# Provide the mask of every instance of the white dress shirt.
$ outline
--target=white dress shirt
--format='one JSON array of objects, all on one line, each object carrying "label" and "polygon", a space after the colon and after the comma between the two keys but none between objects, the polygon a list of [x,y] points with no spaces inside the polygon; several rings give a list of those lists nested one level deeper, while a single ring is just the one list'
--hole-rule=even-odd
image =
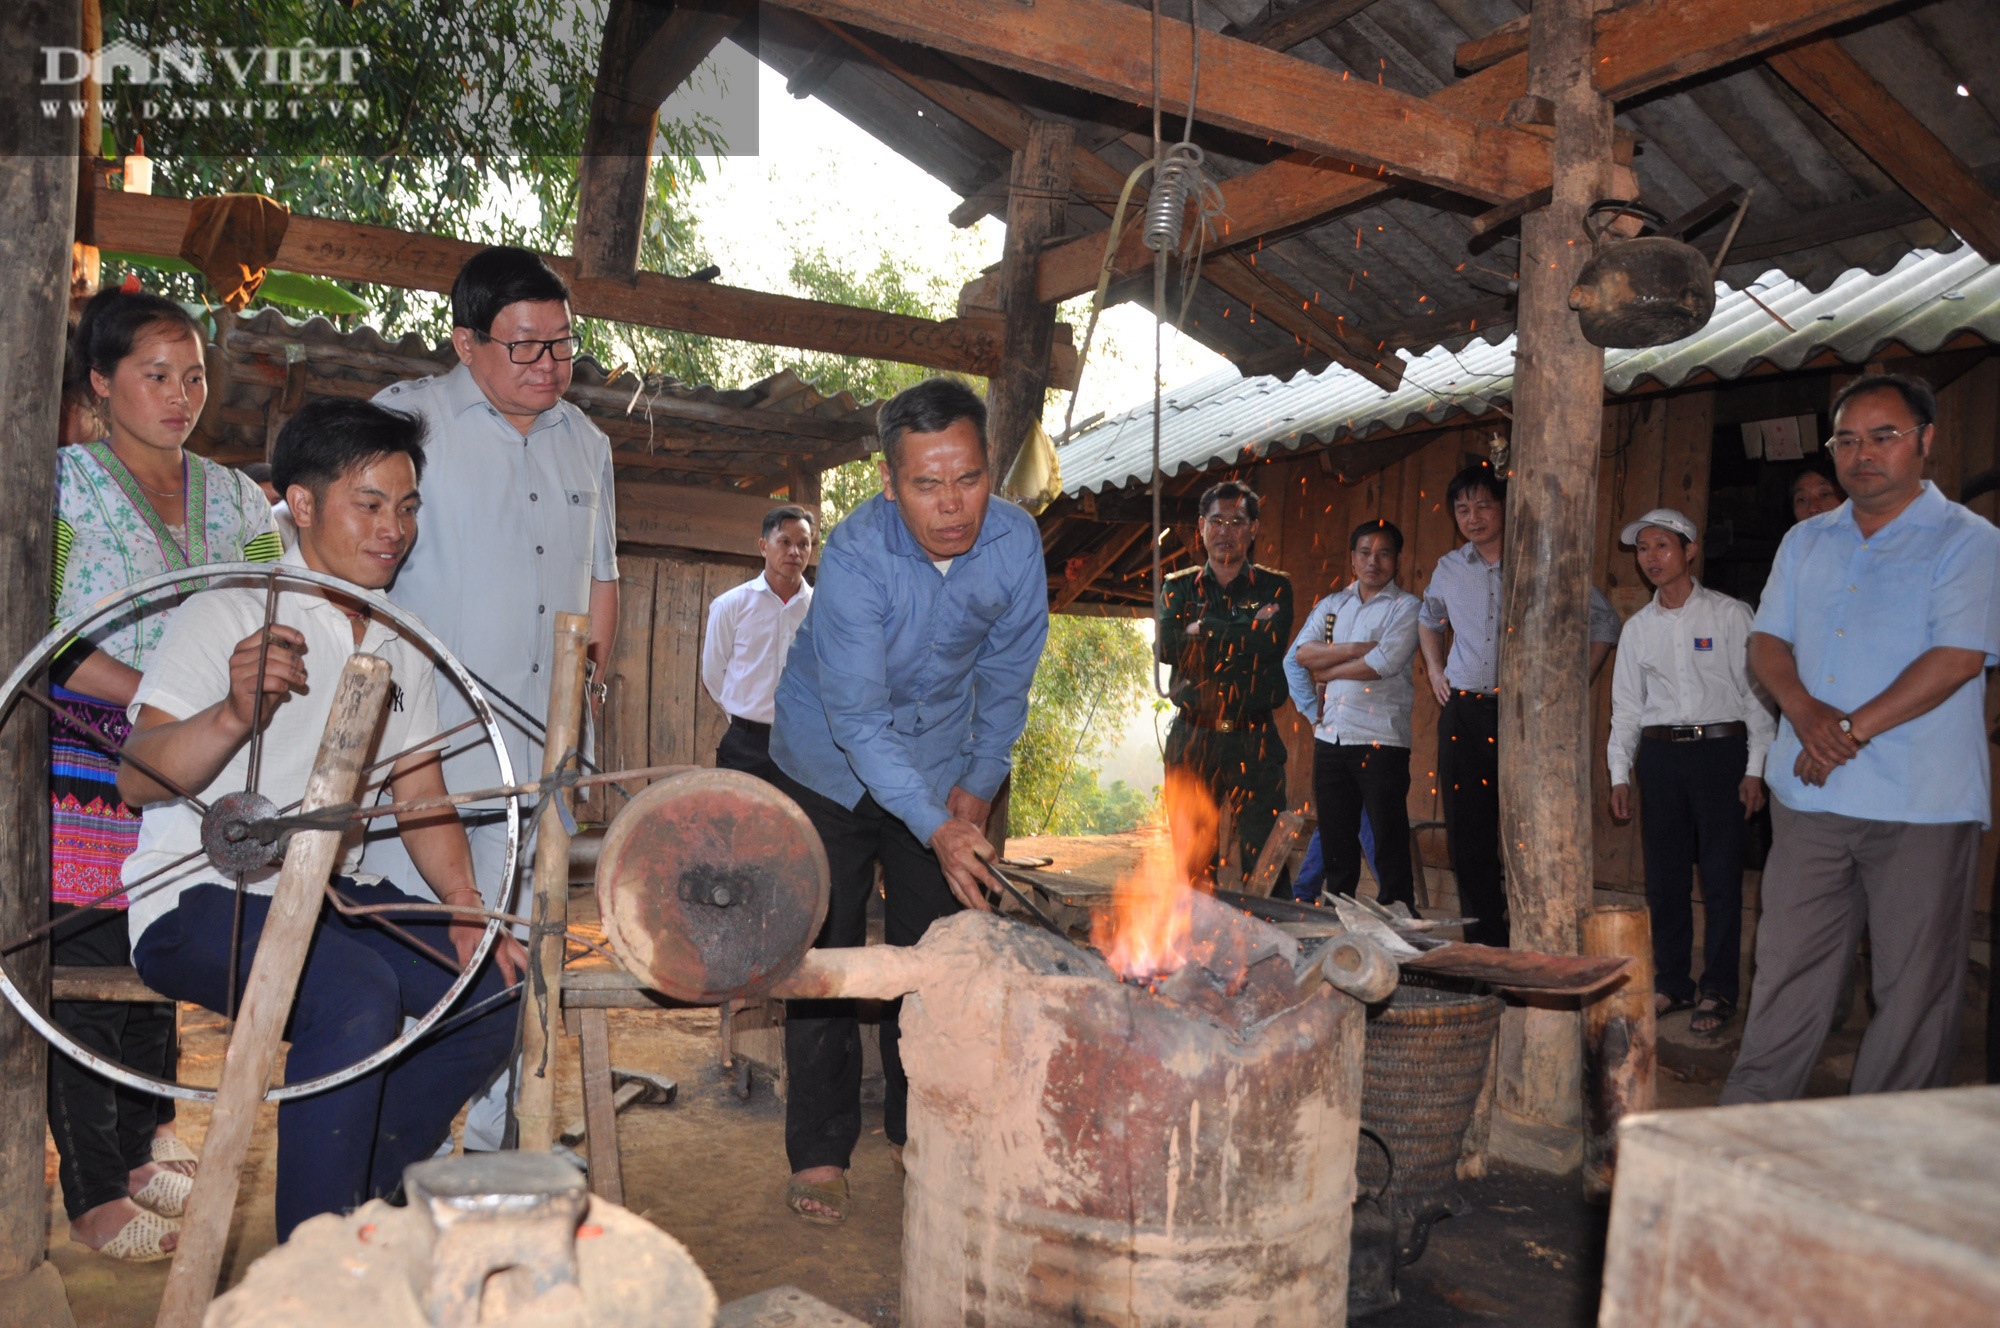
[{"label": "white dress shirt", "polygon": [[[1415,692],[1411,659],[1417,649],[1418,597],[1392,582],[1364,603],[1354,584],[1321,599],[1307,615],[1284,660],[1293,703],[1313,723],[1316,740],[1332,744],[1408,747],[1412,745],[1411,713]],[[1360,658],[1380,676],[1374,680],[1332,680],[1322,690],[1296,658],[1301,645],[1327,642],[1326,621],[1333,615],[1333,644],[1376,642],[1375,648]]]},{"label": "white dress shirt", "polygon": [[1664,609],[1657,594],[1625,623],[1614,671],[1608,761],[1612,785],[1627,783],[1643,727],[1662,725],[1694,725],[1740,721],[1748,727],[1748,775],[1763,776],[1766,753],[1776,732],[1776,723],[1753,687],[1747,664],[1747,645],[1755,617],[1747,604],[1701,586],[1698,581],[1680,609]]},{"label": "white dress shirt", "polygon": [[794,638],[806,614],[814,590],[804,582],[790,601],[781,600],[762,573],[752,580],[719,595],[711,605],[702,651],[702,682],[712,697],[728,715],[760,723],[770,723],[774,715],[774,693]]},{"label": "white dress shirt", "polygon": [[[422,646],[401,636],[380,617],[370,617],[358,645],[346,614],[316,590],[285,587],[277,596],[276,621],[303,634],[308,687],[291,692],[271,713],[264,739],[260,792],[280,805],[302,798],[334,700],[337,679],[350,654],[374,654],[391,663],[391,687],[386,716],[371,753],[395,753],[440,732],[433,662]],[[231,585],[204,590],[176,609],[157,649],[151,656],[128,712],[134,721],[148,704],[180,720],[189,718],[230,695],[230,656],[235,644],[262,627],[266,595],[264,586]],[[144,808],[137,847],[124,862],[121,879],[130,884],[200,850],[203,817],[187,801],[173,798]],[[150,925],[175,908],[183,891],[203,882],[228,884],[230,880],[203,856],[149,883],[131,903],[128,926],[135,943]],[[209,797],[246,788],[250,744],[245,741],[200,793]],[[344,836],[338,874],[353,875],[361,866],[361,834],[357,825]],[[274,865],[245,875],[244,888],[252,894],[272,895],[280,869]],[[366,773],[353,798],[358,802],[373,802],[390,771]],[[289,566],[304,566],[303,555],[294,547],[281,560]],[[420,880],[399,879],[392,883],[415,894],[423,888]],[[357,600],[379,599],[381,594],[354,589]]]}]

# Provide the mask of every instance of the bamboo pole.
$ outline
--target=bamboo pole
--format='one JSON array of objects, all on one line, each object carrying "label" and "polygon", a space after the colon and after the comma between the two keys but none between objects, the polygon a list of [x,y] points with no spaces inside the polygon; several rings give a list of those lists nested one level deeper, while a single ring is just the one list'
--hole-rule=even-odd
[{"label": "bamboo pole", "polygon": [[[180,1239],[163,1297],[155,1328],[198,1328],[215,1289],[257,1112],[270,1079],[342,837],[337,829],[295,833],[287,852],[228,1045],[199,1169],[183,1220]],[[378,656],[355,654],[348,658],[336,686],[330,713],[300,809],[307,812],[351,801],[387,698],[391,666]]]},{"label": "bamboo pole", "polygon": [[1583,920],[1583,953],[1625,957],[1633,961],[1624,981],[1585,1008],[1586,1120],[1584,1179],[1586,1195],[1597,1200],[1609,1197],[1615,1175],[1618,1125],[1627,1116],[1653,1110],[1656,1104],[1656,1025],[1649,909],[1642,905],[1618,905],[1593,909]]},{"label": "bamboo pole", "polygon": [[[549,1151],[555,1140],[553,1052],[562,1033],[560,987],[567,916],[570,837],[557,815],[542,815],[538,821],[534,875],[533,931],[530,938],[531,998],[522,1001],[522,1057],[517,1076],[516,1117],[521,1150]],[[542,774],[555,774],[579,739],[588,619],[584,614],[557,613]],[[543,795],[568,799],[567,791]]]}]

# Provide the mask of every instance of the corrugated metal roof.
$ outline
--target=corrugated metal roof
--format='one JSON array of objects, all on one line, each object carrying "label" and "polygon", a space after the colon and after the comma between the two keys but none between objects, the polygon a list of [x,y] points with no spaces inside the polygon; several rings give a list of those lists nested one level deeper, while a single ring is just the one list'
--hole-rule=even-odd
[{"label": "corrugated metal roof", "polygon": [[[1750,59],[1712,70],[1621,104],[1617,123],[1640,138],[1635,167],[1644,201],[1673,216],[1733,183],[1754,190],[1749,212],[1722,278],[1739,289],[1772,266],[1820,291],[1851,269],[1885,273],[1914,248],[1950,249],[1957,239],[1763,62]],[[1122,175],[1145,150],[1143,116],[1103,97],[869,35],[850,46],[815,20],[767,8],[759,29],[761,58],[952,188],[1004,217],[1009,150],[941,102],[929,99],[862,53],[863,45],[922,77],[1005,99],[1035,115],[1076,124],[1080,139]],[[1407,187],[1372,197],[1365,205],[1260,244],[1256,269],[1284,281],[1360,334],[1395,346],[1464,345],[1470,336],[1461,320],[1477,313],[1481,326],[1503,322],[1518,251],[1512,239],[1476,256],[1468,250],[1472,219],[1486,204]],[[1838,43],[1990,188],[2000,182],[2000,34],[1992,0],[1929,0],[1878,10],[1839,31]],[[1456,49],[1526,11],[1526,0],[1374,0],[1329,30],[1290,49],[1290,56],[1420,97],[1457,81]],[[1293,336],[1205,281],[1198,286],[1185,325],[1198,340],[1234,360],[1284,355],[1298,346]],[[1198,124],[1196,135],[1217,175],[1236,177],[1282,154],[1285,148]],[[1286,0],[1202,0],[1194,19],[1210,31],[1299,7]],[[1070,234],[1103,232],[1108,220],[1080,188],[1066,214]],[[1169,0],[1168,16],[1185,17],[1189,5]],[[1699,238],[1706,244],[1721,234],[1719,222]]]},{"label": "corrugated metal roof", "polygon": [[[1893,343],[1918,354],[1933,352],[1964,331],[2000,343],[2000,269],[1963,245],[1953,252],[1913,251],[1884,276],[1852,269],[1817,293],[1774,268],[1743,292],[1718,284],[1717,312],[1701,333],[1667,346],[1606,352],[1606,389],[1619,394],[1647,381],[1671,388],[1704,371],[1731,380],[1765,363],[1789,371],[1829,351],[1848,363],[1863,363]],[[1358,374],[1337,366],[1285,380],[1270,376],[1244,378],[1227,369],[1168,392],[1162,402],[1161,463],[1168,475],[1380,431],[1485,414],[1513,391],[1515,338],[1494,345],[1476,339],[1457,352],[1441,346],[1417,357],[1406,352],[1403,388],[1387,394]],[[1151,475],[1152,409],[1148,399],[1058,447],[1065,492],[1116,490]]]}]

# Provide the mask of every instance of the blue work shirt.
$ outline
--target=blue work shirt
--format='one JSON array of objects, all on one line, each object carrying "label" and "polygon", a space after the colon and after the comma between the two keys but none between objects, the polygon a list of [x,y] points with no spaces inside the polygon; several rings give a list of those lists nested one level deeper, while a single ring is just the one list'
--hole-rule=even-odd
[{"label": "blue work shirt", "polygon": [[1010,770],[1012,747],[1025,727],[1029,687],[1048,634],[1048,591],[1036,520],[1013,503],[993,497],[974,547],[941,571],[912,536],[895,505],[879,493],[838,524],[826,540],[812,604],[794,640],[777,688],[770,754],[790,778],[851,809],[867,794],[925,844],[948,817],[946,799],[953,786],[990,801]]},{"label": "blue work shirt", "polygon": [[[1953,647],[1981,652],[1988,668],[2000,662],[2000,529],[1944,496],[1927,480],[1919,497],[1874,536],[1863,539],[1849,503],[1795,525],[1783,539],[1753,629],[1791,644],[1801,682],[1813,697],[1848,714],[1886,690],[1913,661],[1933,647]],[[1990,770],[1982,674],[1967,681],[1935,709],[1878,735],[1852,760],[1834,770],[1823,787],[1809,787],[1792,772],[1802,746],[1789,720],[1782,720],[1764,774],[1772,794],[1790,808],[1880,821],[1942,823],[1990,822]]]}]

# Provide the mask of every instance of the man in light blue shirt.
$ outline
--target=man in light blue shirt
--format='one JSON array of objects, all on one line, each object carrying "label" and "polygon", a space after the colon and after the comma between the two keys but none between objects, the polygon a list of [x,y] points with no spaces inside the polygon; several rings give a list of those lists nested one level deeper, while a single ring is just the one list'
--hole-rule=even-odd
[{"label": "man in light blue shirt", "polygon": [[[814,598],[794,641],[778,685],[770,748],[779,786],[801,804],[826,846],[833,890],[820,946],[849,947],[865,944],[867,903],[881,865],[887,943],[914,945],[934,920],[963,908],[988,908],[981,886],[993,851],[983,829],[1026,721],[1028,690],[1048,633],[1047,587],[1038,526],[1022,508],[993,497],[984,439],[985,409],[978,397],[952,380],[932,379],[896,395],[878,416],[883,490],[834,527],[826,539]],[[852,1001],[793,1001],[787,1008],[787,1151],[793,1173],[787,1203],[802,1219],[823,1225],[843,1221],[849,1204],[845,1172],[860,1133],[861,1042]],[[893,1004],[880,1027],[886,1086],[885,1135],[894,1148],[905,1142],[907,1092]]]},{"label": "man in light blue shirt", "polygon": [[1353,894],[1360,874],[1360,830],[1364,808],[1374,837],[1379,900],[1415,905],[1407,810],[1414,687],[1411,664],[1417,647],[1419,598],[1394,583],[1404,539],[1396,525],[1378,518],[1361,524],[1350,535],[1351,584],[1316,603],[1283,661],[1292,701],[1314,723],[1313,783],[1328,893]]},{"label": "man in light blue shirt", "polygon": [[1775,838],[1764,872],[1755,982],[1742,1048],[1720,1100],[1724,1103],[1787,1100],[1801,1095],[1826,1037],[1847,961],[1864,927],[1870,935],[1876,1007],[1855,1061],[1852,1092],[1894,1091],[1947,1085],[1956,1055],[1981,831],[1990,818],[1990,765],[1984,721],[1984,670],[2000,662],[2000,531],[1921,479],[1934,434],[1935,398],[1921,379],[1872,374],[1853,381],[1836,399],[1830,451],[1849,501],[1797,525],[1786,535],[1762,598],[1750,645],[1751,666],[1784,715],[1766,766]]}]

